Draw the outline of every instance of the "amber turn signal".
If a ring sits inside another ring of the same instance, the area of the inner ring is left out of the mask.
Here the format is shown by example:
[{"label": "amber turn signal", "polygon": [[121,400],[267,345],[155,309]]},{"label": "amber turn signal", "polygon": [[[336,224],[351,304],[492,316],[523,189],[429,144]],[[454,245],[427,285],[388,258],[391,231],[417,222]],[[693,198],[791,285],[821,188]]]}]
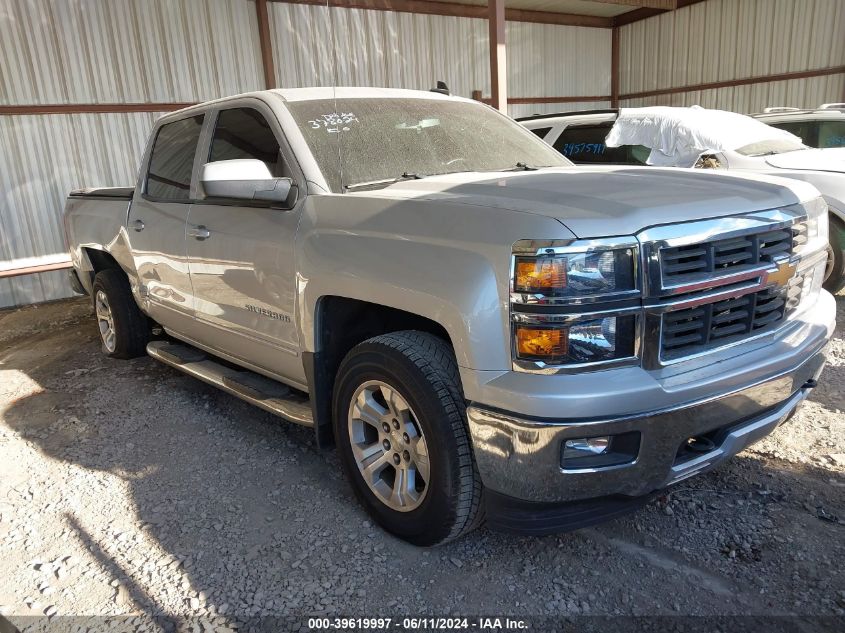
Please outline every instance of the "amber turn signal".
[{"label": "amber turn signal", "polygon": [[544,258],[518,258],[516,261],[514,285],[514,290],[518,292],[530,292],[549,291],[567,287],[567,258],[555,257],[546,257]]},{"label": "amber turn signal", "polygon": [[568,352],[568,332],[567,328],[553,329],[545,328],[541,329],[521,326],[516,326],[516,343],[518,356],[522,358],[557,360],[564,358]]}]

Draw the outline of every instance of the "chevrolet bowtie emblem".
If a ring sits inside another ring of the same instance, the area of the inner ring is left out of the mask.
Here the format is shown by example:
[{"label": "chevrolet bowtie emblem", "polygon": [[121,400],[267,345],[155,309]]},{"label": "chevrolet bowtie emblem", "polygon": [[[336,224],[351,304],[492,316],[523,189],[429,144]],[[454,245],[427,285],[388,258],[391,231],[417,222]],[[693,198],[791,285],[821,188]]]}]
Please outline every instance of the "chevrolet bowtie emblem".
[{"label": "chevrolet bowtie emblem", "polygon": [[795,274],[797,268],[788,262],[784,262],[779,264],[775,271],[769,271],[766,276],[765,285],[773,284],[777,286],[786,286],[790,280]]}]

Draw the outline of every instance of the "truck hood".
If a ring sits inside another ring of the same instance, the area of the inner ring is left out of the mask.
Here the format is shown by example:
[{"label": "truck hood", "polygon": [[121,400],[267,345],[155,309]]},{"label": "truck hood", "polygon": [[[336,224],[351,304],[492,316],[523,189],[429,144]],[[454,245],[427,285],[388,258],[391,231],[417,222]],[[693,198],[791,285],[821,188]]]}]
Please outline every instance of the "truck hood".
[{"label": "truck hood", "polygon": [[826,149],[812,149],[800,150],[766,157],[766,163],[775,168],[787,170],[807,170],[831,172],[845,173],[845,148],[828,148]]},{"label": "truck hood", "polygon": [[558,220],[579,238],[631,235],[649,226],[758,211],[807,201],[819,195],[817,190],[807,183],[766,176],[749,177],[736,174],[647,167],[602,166],[555,168],[530,172],[462,173],[428,177],[420,180],[400,182],[380,190],[345,194],[349,195],[410,200],[432,200],[446,203],[493,207],[546,216]]}]

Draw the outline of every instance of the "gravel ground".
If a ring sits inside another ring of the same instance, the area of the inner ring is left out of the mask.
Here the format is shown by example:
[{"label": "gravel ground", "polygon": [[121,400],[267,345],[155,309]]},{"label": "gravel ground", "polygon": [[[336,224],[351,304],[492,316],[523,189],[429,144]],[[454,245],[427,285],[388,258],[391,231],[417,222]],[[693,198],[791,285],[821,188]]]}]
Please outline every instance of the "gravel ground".
[{"label": "gravel ground", "polygon": [[[333,452],[317,451],[310,431],[287,423],[148,358],[117,362],[101,355],[88,301],[77,300],[0,313],[0,614],[21,627],[59,615],[205,616],[224,629],[254,616],[319,614],[396,617],[407,614],[638,615],[690,615],[785,614],[842,616],[845,612],[845,477],[845,328],[840,326],[822,384],[792,422],[719,469],[679,485],[637,514],[594,528],[547,538],[519,538],[483,530],[438,549],[418,549],[392,538],[373,525],[353,499]],[[845,297],[838,297],[840,323],[845,323]]]}]

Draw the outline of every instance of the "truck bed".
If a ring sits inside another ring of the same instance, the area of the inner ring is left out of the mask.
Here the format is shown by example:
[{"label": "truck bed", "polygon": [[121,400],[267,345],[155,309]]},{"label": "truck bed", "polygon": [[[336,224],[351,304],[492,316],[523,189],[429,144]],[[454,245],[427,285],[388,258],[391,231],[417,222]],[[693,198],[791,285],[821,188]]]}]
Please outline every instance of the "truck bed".
[{"label": "truck bed", "polygon": [[107,251],[126,224],[129,210],[134,192],[134,187],[81,188],[70,192],[66,201],[64,213],[64,220],[71,259],[77,270],[81,270],[84,260],[82,247]]},{"label": "truck bed", "polygon": [[69,193],[69,198],[103,199],[118,200],[131,200],[134,193],[134,187],[112,187],[84,188],[73,190]]}]

